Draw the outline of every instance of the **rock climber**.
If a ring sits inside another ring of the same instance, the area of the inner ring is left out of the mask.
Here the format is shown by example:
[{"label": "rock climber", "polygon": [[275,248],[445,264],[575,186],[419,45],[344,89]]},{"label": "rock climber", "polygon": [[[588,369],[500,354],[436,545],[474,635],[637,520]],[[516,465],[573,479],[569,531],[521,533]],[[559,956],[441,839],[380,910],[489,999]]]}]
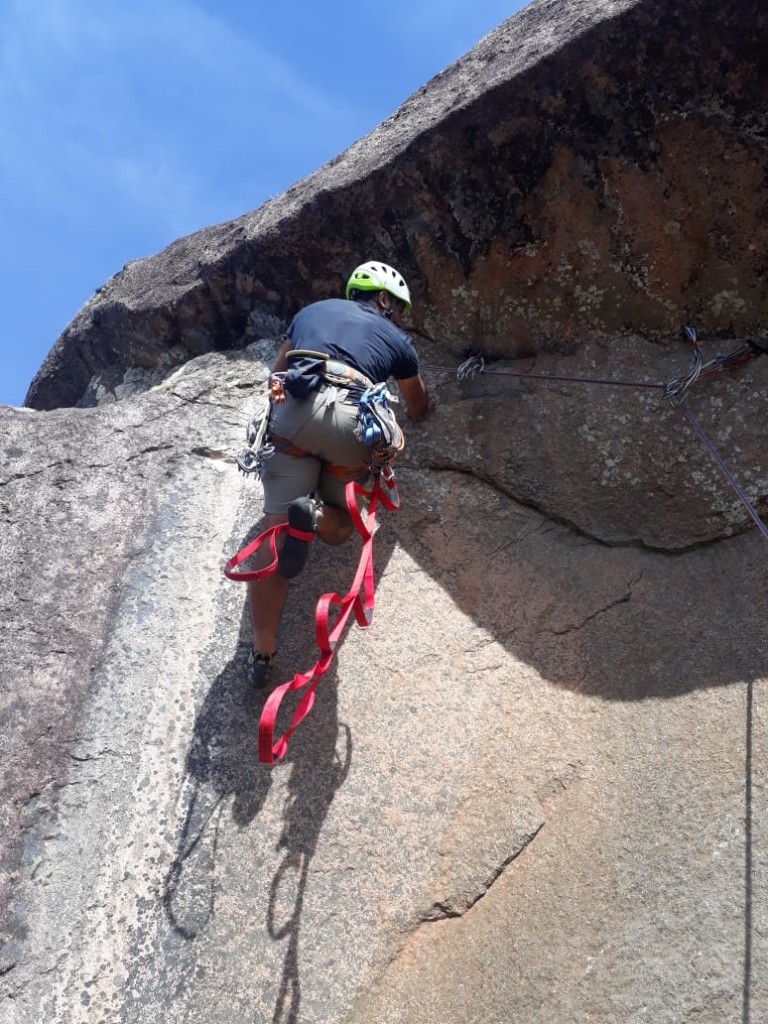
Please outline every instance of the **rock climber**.
[{"label": "rock climber", "polygon": [[387,264],[372,260],[355,268],[346,284],[346,299],[332,298],[308,304],[297,313],[282,340],[270,377],[271,401],[266,437],[271,453],[262,463],[261,476],[264,492],[264,530],[287,521],[288,529],[278,553],[277,571],[247,585],[253,644],[245,663],[251,684],[261,688],[268,683],[277,653],[276,638],[291,578],[299,574],[307,561],[310,543],[316,537],[330,545],[339,545],[350,537],[354,526],[346,507],[345,490],[348,481],[366,482],[376,458],[384,461],[404,445],[402,433],[387,400],[386,382],[394,377],[409,420],[421,420],[434,406],[419,370],[418,358],[410,337],[402,330],[402,320],[411,310],[410,290],[400,273]]}]

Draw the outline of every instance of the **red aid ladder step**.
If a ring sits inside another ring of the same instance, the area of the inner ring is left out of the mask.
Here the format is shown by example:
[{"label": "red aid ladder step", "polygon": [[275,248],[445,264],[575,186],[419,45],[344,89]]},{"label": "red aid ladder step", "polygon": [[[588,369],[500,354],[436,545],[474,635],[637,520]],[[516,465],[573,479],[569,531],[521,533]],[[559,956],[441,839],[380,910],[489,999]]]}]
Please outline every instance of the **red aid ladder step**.
[{"label": "red aid ladder step", "polygon": [[[275,688],[268,697],[260,717],[258,733],[258,754],[261,763],[275,765],[285,754],[290,737],[312,708],[318,681],[330,667],[334,652],[351,614],[363,629],[372,622],[374,606],[373,536],[378,503],[391,512],[400,506],[394,474],[390,467],[385,467],[375,478],[372,488],[368,491],[353,481],[347,484],[345,496],[348,511],[363,542],[360,558],[351,587],[343,598],[333,592],[322,595],[317,603],[315,617],[315,637],[321,655],[309,672],[296,674],[290,681]],[[268,529],[227,562],[223,569],[225,576],[233,581],[246,582],[263,578],[277,570],[277,536],[288,529],[288,523]],[[274,725],[281,702],[287,693],[307,687],[294,711],[289,728],[275,742]],[[254,554],[263,543],[269,543],[273,558],[268,567],[253,571],[238,571],[237,567]],[[365,522],[358,507],[357,496],[368,496],[368,514]],[[334,625],[329,628],[329,613],[337,606],[340,610]]]}]

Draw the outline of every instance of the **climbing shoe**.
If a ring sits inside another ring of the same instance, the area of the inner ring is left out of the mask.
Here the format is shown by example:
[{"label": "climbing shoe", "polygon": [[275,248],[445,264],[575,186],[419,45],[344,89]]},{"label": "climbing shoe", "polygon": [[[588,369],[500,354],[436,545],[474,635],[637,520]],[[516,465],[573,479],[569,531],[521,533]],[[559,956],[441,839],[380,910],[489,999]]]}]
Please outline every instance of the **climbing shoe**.
[{"label": "climbing shoe", "polygon": [[248,680],[253,687],[257,689],[264,688],[270,680],[277,652],[276,651],[269,654],[264,654],[250,650],[246,660],[246,672]]},{"label": "climbing shoe", "polygon": [[294,500],[288,507],[288,528],[286,538],[278,556],[278,572],[285,578],[290,579],[298,575],[305,566],[309,552],[309,544],[315,539],[315,529],[319,515],[320,503],[308,495]]}]

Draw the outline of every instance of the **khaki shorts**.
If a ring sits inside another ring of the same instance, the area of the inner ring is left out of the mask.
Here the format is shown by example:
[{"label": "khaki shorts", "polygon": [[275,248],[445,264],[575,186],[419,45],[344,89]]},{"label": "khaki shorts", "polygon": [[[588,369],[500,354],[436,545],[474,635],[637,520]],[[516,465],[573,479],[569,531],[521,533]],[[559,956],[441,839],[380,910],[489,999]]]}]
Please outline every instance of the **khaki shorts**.
[{"label": "khaki shorts", "polygon": [[[346,508],[345,491],[348,481],[366,482],[370,474],[371,449],[355,436],[358,408],[346,388],[324,385],[305,399],[299,400],[288,394],[284,403],[272,404],[268,432],[277,450],[265,462],[261,477],[265,495],[264,513],[287,514],[289,504],[298,497],[313,493],[325,503]],[[285,439],[306,454],[288,454],[279,438]]]}]

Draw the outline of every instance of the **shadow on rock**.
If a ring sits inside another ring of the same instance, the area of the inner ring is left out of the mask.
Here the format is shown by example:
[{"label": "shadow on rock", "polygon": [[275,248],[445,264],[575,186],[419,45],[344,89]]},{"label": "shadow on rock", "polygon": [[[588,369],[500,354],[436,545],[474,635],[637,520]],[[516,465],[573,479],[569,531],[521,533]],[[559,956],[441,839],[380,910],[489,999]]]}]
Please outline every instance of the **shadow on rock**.
[{"label": "shadow on rock", "polygon": [[[282,855],[271,883],[267,919],[268,934],[276,942],[287,942],[273,1020],[274,1024],[294,1024],[298,1021],[301,1001],[300,961],[299,955],[302,913],[310,867],[332,801],[348,775],[352,760],[353,740],[349,727],[337,719],[337,670],[335,660],[319,681],[314,706],[291,739],[287,758],[290,764],[282,830],[278,845]],[[308,669],[318,650],[307,641],[312,636],[316,603],[323,593],[345,594],[353,581],[361,544],[355,539],[337,549],[315,544],[309,577],[303,585],[292,589],[283,620],[281,646],[288,654],[284,679]],[[379,531],[374,540],[374,557],[377,576],[383,571],[392,553],[394,538],[388,531]],[[295,700],[289,707],[281,708],[276,735],[287,728]],[[353,615],[342,637],[342,644],[356,627]]]},{"label": "shadow on rock", "polygon": [[271,783],[271,773],[258,763],[256,748],[258,722],[268,691],[255,691],[246,681],[242,666],[244,653],[247,649],[247,619],[245,615],[241,624],[239,644],[235,655],[214,681],[196,718],[191,745],[187,755],[185,781],[186,809],[177,844],[177,851],[166,879],[163,896],[163,905],[173,929],[187,939],[194,939],[208,922],[214,910],[214,874],[220,821],[231,797],[231,817],[241,829],[254,820],[266,799]]},{"label": "shadow on rock", "polygon": [[723,686],[764,677],[768,669],[768,644],[765,639],[763,610],[768,602],[768,575],[753,568],[765,545],[755,531],[676,555],[598,544],[522,506],[477,479],[451,471],[405,472],[409,498],[393,522],[398,541],[487,637],[477,637],[478,659],[489,644],[498,644],[536,670],[548,683],[608,700],[633,701],[653,697],[669,698],[704,687]]}]

